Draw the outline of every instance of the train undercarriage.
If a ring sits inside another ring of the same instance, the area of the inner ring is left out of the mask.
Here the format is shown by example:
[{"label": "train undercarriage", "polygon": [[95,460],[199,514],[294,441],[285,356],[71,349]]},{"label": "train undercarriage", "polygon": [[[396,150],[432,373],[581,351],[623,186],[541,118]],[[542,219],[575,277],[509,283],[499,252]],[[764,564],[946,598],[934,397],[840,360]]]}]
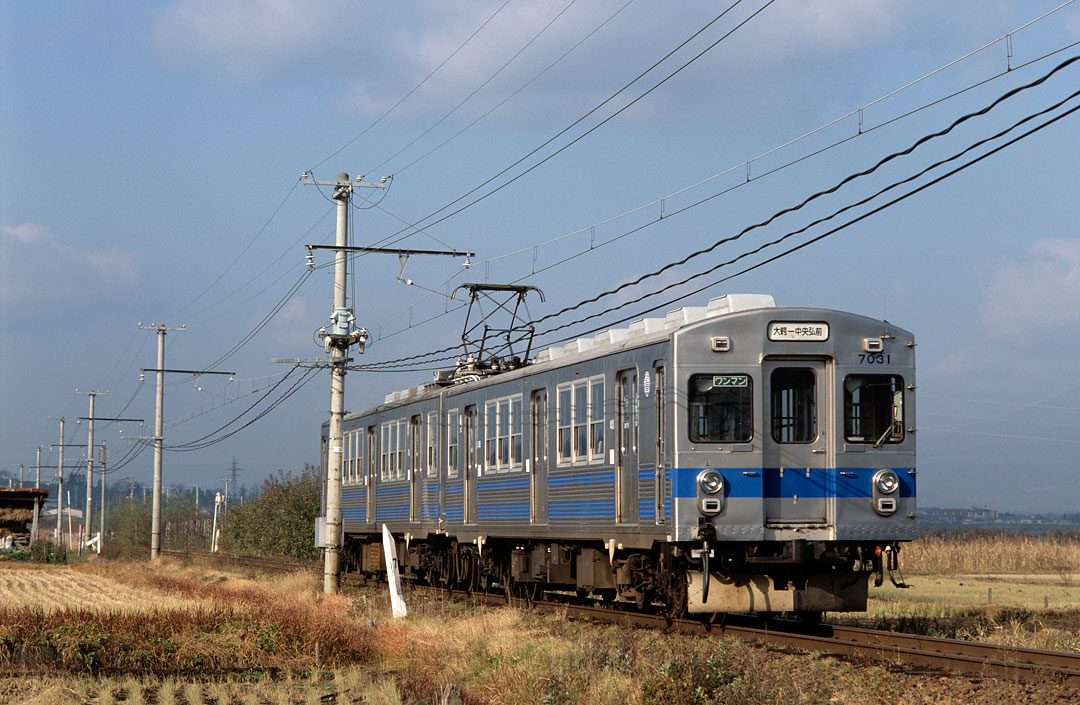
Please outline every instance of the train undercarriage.
[{"label": "train undercarriage", "polygon": [[[441,535],[420,539],[397,540],[399,570],[404,580],[426,585],[477,592],[501,592],[510,597],[536,600],[548,591],[569,592],[579,596],[631,602],[639,609],[659,609],[674,617],[725,612],[790,613],[810,620],[826,611],[865,611],[870,576],[880,586],[886,570],[895,570],[898,545],[872,542],[835,542],[798,540],[782,542],[696,542],[656,544],[648,550],[621,550],[611,543],[577,541],[519,541],[496,538],[465,544]],[[386,573],[382,537],[358,535],[346,538],[343,554],[346,570],[374,576]]]}]

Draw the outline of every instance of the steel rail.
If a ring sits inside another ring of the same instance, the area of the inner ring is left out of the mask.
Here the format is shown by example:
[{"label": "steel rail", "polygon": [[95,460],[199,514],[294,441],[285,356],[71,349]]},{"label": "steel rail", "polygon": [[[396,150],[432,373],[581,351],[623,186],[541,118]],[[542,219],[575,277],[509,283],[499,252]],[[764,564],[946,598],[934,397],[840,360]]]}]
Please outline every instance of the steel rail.
[{"label": "steel rail", "polygon": [[[508,597],[501,592],[475,592],[411,584],[414,591],[431,591],[446,597],[494,605],[506,605],[562,612],[603,622],[672,630],[695,634],[714,634],[775,645],[872,660],[894,665],[919,666],[937,670],[1026,682],[1054,681],[1080,687],[1080,653],[1059,652],[987,643],[824,624],[809,625],[790,620],[772,619],[746,615],[720,615],[714,619],[671,618],[661,614],[635,611],[621,607],[624,603],[606,603],[546,592],[548,599],[536,600],[520,597]],[[195,552],[162,550],[161,554],[192,558],[208,558],[241,565],[276,570],[319,570],[319,565]],[[348,582],[364,585],[381,585],[383,581],[348,572],[342,577]]]}]

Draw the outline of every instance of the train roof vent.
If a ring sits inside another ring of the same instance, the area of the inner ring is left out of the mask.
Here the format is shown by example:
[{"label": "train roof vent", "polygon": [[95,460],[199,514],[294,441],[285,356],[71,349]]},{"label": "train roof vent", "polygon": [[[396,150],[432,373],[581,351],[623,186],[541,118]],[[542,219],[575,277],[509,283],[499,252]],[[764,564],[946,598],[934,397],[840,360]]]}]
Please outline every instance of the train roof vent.
[{"label": "train roof vent", "polygon": [[592,348],[594,341],[590,339],[581,338],[567,343],[563,347],[564,351],[569,354],[580,352],[584,352]]},{"label": "train roof vent", "polygon": [[395,391],[385,395],[384,403],[389,404],[397,401],[400,396],[400,392]]},{"label": "train roof vent", "polygon": [[537,355],[535,359],[537,363],[556,359],[562,356],[564,353],[563,346],[551,347],[541,350]]},{"label": "train roof vent", "polygon": [[594,337],[594,343],[597,345],[613,344],[623,341],[627,339],[629,332],[627,329],[610,329],[597,333]]},{"label": "train roof vent", "polygon": [[665,320],[660,318],[643,318],[631,323],[628,329],[628,337],[633,338],[661,331],[665,328]]},{"label": "train roof vent", "polygon": [[776,306],[773,296],[765,294],[728,294],[709,300],[707,308],[707,317],[713,317],[748,310],[763,308],[772,308]]},{"label": "train roof vent", "polygon": [[665,318],[665,328],[676,328],[702,320],[706,317],[707,311],[707,307],[684,307],[668,312]]}]

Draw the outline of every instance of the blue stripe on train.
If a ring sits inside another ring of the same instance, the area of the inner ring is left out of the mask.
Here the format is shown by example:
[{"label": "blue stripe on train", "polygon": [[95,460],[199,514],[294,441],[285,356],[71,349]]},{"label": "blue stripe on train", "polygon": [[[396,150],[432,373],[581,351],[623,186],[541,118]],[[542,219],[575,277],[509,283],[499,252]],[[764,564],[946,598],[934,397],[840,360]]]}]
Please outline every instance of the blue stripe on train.
[{"label": "blue stripe on train", "polygon": [[[881,468],[814,468],[807,479],[804,469],[786,468],[781,478],[779,468],[751,468],[714,468],[725,478],[725,496],[737,498],[785,498],[795,496],[810,498],[838,497],[845,498],[867,498],[872,496],[871,478]],[[676,468],[673,473],[672,494],[678,498],[692,498],[697,496],[697,476],[704,468]],[[910,468],[892,468],[900,480],[899,497],[908,498],[916,496],[914,478],[909,474]],[[840,475],[841,471],[853,475]]]},{"label": "blue stripe on train", "polygon": [[613,497],[608,499],[594,500],[567,501],[549,500],[548,510],[550,519],[602,519],[614,521],[615,515],[615,503]]}]

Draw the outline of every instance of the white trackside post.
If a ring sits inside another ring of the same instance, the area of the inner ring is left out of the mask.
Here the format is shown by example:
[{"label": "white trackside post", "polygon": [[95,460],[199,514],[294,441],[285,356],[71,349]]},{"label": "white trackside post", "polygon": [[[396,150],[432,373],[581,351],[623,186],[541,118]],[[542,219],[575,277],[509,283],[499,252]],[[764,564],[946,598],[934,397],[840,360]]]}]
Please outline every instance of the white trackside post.
[{"label": "white trackside post", "polygon": [[402,594],[396,546],[388,527],[384,523],[382,527],[385,559],[390,590],[393,618],[401,618],[407,616],[406,606]]}]

